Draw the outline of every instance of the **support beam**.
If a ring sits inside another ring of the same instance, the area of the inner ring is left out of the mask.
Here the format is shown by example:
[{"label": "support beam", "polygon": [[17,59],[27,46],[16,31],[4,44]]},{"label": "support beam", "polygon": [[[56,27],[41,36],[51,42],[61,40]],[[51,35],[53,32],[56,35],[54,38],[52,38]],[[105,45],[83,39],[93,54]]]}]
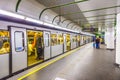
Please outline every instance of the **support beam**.
[{"label": "support beam", "polygon": [[79,27],[74,28],[77,29],[79,30]]},{"label": "support beam", "polygon": [[74,30],[78,27],[77,26],[72,29]]},{"label": "support beam", "polygon": [[70,19],[66,19],[61,22],[62,23],[66,21]]},{"label": "support beam", "polygon": [[74,22],[71,22],[67,24],[66,27],[66,28],[71,24]]},{"label": "support beam", "polygon": [[53,24],[56,18],[60,16],[60,15],[56,16],[55,16],[52,21],[52,25]]},{"label": "support beam", "polygon": [[[108,21],[100,22],[96,21],[92,23],[89,24],[101,23],[110,22],[112,22],[114,25],[114,21]],[[84,22],[85,25],[87,22]]]},{"label": "support beam", "polygon": [[75,24],[70,28],[72,29],[75,25]]},{"label": "support beam", "polygon": [[117,18],[116,31],[116,49],[115,62],[117,64],[120,66],[120,12],[118,15],[117,13]]},{"label": "support beam", "polygon": [[[116,19],[114,18],[105,18],[107,19],[103,19],[91,20],[87,20],[90,21],[100,21],[109,20]],[[80,21],[83,22],[87,22],[85,21]]]},{"label": "support beam", "polygon": [[106,40],[106,48],[110,50],[113,50],[114,48],[114,24],[110,23],[107,25],[107,31],[104,33],[108,35],[105,36],[107,37]]},{"label": "support beam", "polygon": [[76,25],[74,23],[70,28],[71,30],[73,26],[74,26]]},{"label": "support beam", "polygon": [[16,6],[15,11],[18,12],[18,9],[20,4],[22,0],[18,0]]}]

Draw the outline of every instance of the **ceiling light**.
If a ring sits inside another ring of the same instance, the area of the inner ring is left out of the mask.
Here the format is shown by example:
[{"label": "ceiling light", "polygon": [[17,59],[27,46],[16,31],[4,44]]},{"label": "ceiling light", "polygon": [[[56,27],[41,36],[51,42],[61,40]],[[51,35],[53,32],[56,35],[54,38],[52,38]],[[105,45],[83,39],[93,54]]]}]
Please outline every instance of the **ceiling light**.
[{"label": "ceiling light", "polygon": [[25,20],[36,23],[41,24],[43,24],[43,22],[41,22],[41,21],[30,18],[27,17]]},{"label": "ceiling light", "polygon": [[65,28],[58,26],[56,26],[52,24],[40,21],[32,18],[26,17],[25,16],[14,13],[8,11],[2,10],[0,10],[0,14],[12,17],[21,19],[32,22],[45,25],[50,27],[54,27],[60,29],[69,31],[74,32],[80,33],[77,31],[76,31]]},{"label": "ceiling light", "polygon": [[3,10],[0,10],[0,14],[9,16],[21,19],[24,19],[25,17],[21,15],[14,13]]},{"label": "ceiling light", "polygon": [[43,25],[45,25],[50,27],[54,27],[54,25],[49,23],[44,22]]}]

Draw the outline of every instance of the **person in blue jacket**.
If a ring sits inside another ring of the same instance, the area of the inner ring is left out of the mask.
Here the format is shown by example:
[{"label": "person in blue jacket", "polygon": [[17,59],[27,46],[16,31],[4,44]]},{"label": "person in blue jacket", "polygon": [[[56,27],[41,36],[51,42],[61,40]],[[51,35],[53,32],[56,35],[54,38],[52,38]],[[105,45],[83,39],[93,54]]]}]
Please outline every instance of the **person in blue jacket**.
[{"label": "person in blue jacket", "polygon": [[100,47],[100,38],[98,36],[96,39],[96,49],[99,49]]}]

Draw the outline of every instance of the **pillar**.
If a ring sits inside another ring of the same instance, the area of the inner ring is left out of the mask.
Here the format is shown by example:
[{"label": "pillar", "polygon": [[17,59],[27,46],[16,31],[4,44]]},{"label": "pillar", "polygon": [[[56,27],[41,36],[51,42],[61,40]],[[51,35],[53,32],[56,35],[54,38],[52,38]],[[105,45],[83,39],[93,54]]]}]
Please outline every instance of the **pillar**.
[{"label": "pillar", "polygon": [[115,60],[117,64],[119,64],[120,66],[120,12],[118,15],[117,13],[117,17],[116,30],[116,58],[115,59],[117,60]]},{"label": "pillar", "polygon": [[113,50],[114,48],[114,25],[112,23],[108,23],[106,32],[105,33],[106,44],[106,48],[110,50]]}]

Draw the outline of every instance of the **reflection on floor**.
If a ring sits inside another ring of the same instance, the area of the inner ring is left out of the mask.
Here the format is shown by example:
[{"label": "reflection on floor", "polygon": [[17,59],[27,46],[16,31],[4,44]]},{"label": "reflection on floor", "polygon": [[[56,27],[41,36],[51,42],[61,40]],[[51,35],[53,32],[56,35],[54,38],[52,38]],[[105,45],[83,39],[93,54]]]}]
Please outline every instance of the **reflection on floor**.
[{"label": "reflection on floor", "polygon": [[37,57],[33,54],[31,55],[29,55],[28,58],[28,66],[30,66],[43,61],[42,59],[39,60],[35,58]]},{"label": "reflection on floor", "polygon": [[120,69],[115,67],[114,64],[115,57],[115,53],[114,49],[113,51],[106,50],[104,45],[101,46],[101,49],[96,49],[92,47],[92,44],[88,44],[90,45],[86,45],[79,50],[72,54],[58,61],[53,64],[52,64],[41,70],[23,79],[24,80],[56,80],[57,77],[57,79],[70,80],[120,80]]},{"label": "reflection on floor", "polygon": [[65,80],[67,79],[60,78],[56,77],[58,78],[55,78],[55,80]]}]

